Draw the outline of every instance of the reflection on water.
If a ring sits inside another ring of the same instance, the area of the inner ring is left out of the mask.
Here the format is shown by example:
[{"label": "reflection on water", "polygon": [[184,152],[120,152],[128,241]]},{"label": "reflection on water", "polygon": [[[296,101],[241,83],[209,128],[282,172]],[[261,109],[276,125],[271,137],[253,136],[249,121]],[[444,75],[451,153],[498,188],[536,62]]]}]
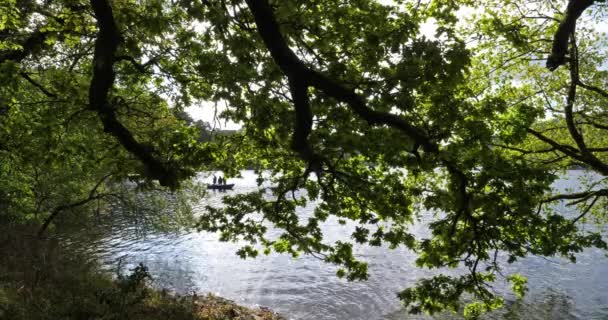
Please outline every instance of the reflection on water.
[{"label": "reflection on water", "polygon": [[[119,262],[127,269],[141,262],[148,266],[158,285],[182,293],[193,292],[213,292],[243,304],[267,306],[293,319],[430,319],[423,316],[409,316],[402,310],[395,293],[412,284],[420,278],[438,273],[414,267],[415,253],[402,248],[395,249],[362,247],[357,248],[358,255],[369,262],[370,280],[363,282],[347,282],[336,277],[334,267],[309,256],[294,259],[288,256],[273,254],[252,260],[243,260],[234,254],[239,245],[219,242],[217,235],[197,232],[179,234],[143,233],[135,227],[116,218],[95,238],[94,253],[111,269]],[[505,282],[497,282],[495,290],[507,294],[507,306],[498,312],[488,315],[487,319],[608,319],[608,260],[603,251],[590,249],[579,255],[577,264],[571,264],[562,259],[533,257],[505,266],[504,274],[521,272],[529,276],[530,291],[524,301],[518,301],[509,294]],[[211,192],[201,205],[212,204],[219,205],[222,196],[237,192],[247,192],[257,188],[253,172],[244,172],[244,178],[230,180],[236,184],[234,191],[226,192]],[[349,227],[330,221],[323,226],[329,241],[348,236]],[[311,214],[314,204],[300,210],[302,217]],[[453,314],[441,314],[435,319],[457,319]],[[445,273],[460,273],[460,270],[441,270]],[[421,233],[425,230],[421,224],[415,232]]]}]

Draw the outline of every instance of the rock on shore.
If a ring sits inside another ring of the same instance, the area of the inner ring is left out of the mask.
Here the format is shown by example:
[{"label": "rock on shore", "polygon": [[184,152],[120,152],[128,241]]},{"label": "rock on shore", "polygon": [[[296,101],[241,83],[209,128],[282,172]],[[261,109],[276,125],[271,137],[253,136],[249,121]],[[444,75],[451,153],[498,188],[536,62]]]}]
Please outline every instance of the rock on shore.
[{"label": "rock on shore", "polygon": [[197,310],[198,315],[205,319],[222,319],[245,320],[286,320],[286,318],[264,307],[254,308],[243,307],[230,300],[210,294],[203,296],[199,296],[193,297]]}]

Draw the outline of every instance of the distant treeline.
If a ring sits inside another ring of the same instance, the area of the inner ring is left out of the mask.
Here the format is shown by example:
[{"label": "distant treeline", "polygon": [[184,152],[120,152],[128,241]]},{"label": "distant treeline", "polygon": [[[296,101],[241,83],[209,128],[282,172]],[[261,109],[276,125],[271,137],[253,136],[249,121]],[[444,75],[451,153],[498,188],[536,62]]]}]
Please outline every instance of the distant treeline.
[{"label": "distant treeline", "polygon": [[194,120],[187,112],[183,110],[173,109],[173,112],[176,117],[186,122],[189,126],[194,126],[200,129],[200,135],[198,141],[201,142],[205,142],[213,140],[216,137],[221,137],[230,136],[238,133],[240,130],[225,130],[217,129],[208,122],[200,120]]}]

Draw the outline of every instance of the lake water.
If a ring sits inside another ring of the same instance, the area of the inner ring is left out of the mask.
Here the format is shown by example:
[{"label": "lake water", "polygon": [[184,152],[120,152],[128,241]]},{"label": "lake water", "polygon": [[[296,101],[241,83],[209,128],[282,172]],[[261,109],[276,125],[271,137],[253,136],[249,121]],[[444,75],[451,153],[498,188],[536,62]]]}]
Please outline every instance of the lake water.
[{"label": "lake water", "polygon": [[[178,293],[211,292],[245,305],[268,307],[292,319],[426,319],[431,317],[406,315],[396,296],[397,292],[413,284],[417,279],[439,273],[458,273],[462,270],[425,270],[414,267],[415,254],[405,249],[358,247],[357,254],[369,263],[370,280],[362,282],[348,282],[335,276],[335,267],[309,256],[302,256],[296,259],[283,255],[273,254],[243,261],[234,253],[240,245],[220,242],[215,234],[193,232],[184,234],[142,233],[117,219],[105,229],[103,237],[96,239],[96,253],[108,268],[114,268],[119,261],[126,270],[141,262],[148,266],[156,285],[171,289]],[[579,255],[577,264],[573,264],[559,258],[530,257],[510,265],[505,265],[504,273],[521,272],[529,277],[530,291],[522,302],[507,294],[507,306],[500,311],[487,315],[488,319],[608,319],[608,259],[605,252],[590,248]],[[230,179],[236,186],[232,192],[211,192],[201,203],[199,208],[207,204],[220,205],[222,197],[228,194],[251,191],[256,189],[255,177],[251,171],[244,171],[242,179]],[[324,229],[330,240],[348,237],[349,228],[334,221],[325,224]],[[559,181],[555,186],[560,189],[575,186],[574,179],[583,171],[571,171],[569,180]],[[495,287],[498,292],[507,292],[505,282],[499,281]],[[302,217],[311,214],[314,204],[300,210]],[[436,319],[458,319],[455,315],[441,314]],[[424,232],[424,221],[413,231],[419,234]]]}]

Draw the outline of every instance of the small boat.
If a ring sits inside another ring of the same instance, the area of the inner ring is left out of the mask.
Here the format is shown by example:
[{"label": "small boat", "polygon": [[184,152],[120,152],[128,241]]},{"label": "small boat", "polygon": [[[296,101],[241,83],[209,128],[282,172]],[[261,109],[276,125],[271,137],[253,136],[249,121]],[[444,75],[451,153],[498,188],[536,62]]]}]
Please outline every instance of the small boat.
[{"label": "small boat", "polygon": [[234,186],[234,184],[208,184],[207,187],[207,189],[220,190],[231,190]]}]

